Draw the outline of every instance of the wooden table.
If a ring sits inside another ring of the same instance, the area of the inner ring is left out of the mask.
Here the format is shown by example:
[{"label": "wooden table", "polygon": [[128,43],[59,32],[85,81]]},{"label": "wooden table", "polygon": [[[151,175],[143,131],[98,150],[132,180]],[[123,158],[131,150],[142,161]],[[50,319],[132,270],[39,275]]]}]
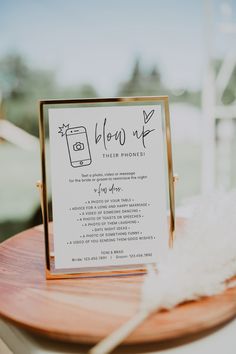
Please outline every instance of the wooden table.
[{"label": "wooden table", "polygon": [[[50,338],[75,343],[77,348],[82,343],[91,345],[101,339],[123,323],[135,313],[139,305],[139,294],[144,275],[134,276],[102,278],[53,280],[49,281],[45,280],[44,267],[44,250],[42,225],[25,231],[6,241],[0,245],[0,314],[4,320],[10,321],[11,325],[2,322],[5,329],[20,327],[19,331],[30,338],[39,338],[38,335],[44,336],[44,341],[48,342]],[[236,289],[234,288],[221,295],[195,302],[186,303],[169,312],[163,311],[153,315],[139,327],[126,339],[125,344],[145,344],[156,342],[155,348],[160,349],[164,347],[175,346],[203,336],[234,317],[236,312]],[[236,352],[236,342],[234,342]]]},{"label": "wooden table", "polygon": [[[203,336],[183,342],[172,342],[172,347],[167,343],[158,343],[138,345],[126,346],[119,347],[113,354],[235,354],[236,350],[236,339],[235,335],[236,331],[236,320],[233,320],[225,325],[221,328],[205,336]],[[13,325],[0,320],[0,336],[2,339],[2,343],[0,339],[0,354],[76,354],[85,354],[90,347],[84,345],[69,343],[64,343],[48,339],[45,337],[40,337]]]}]

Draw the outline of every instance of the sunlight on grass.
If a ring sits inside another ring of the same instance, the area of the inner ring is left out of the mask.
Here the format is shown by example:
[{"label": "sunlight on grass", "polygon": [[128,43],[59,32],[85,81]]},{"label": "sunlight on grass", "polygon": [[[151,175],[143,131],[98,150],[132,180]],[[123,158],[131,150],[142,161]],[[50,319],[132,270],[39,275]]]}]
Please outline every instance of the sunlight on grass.
[{"label": "sunlight on grass", "polygon": [[34,151],[34,152],[22,150],[15,146],[7,143],[2,143],[0,146],[0,163],[1,167],[0,180],[0,193],[1,199],[0,222],[7,220],[14,220],[28,218],[33,214],[39,203],[39,198],[37,190],[35,186],[36,181],[40,178],[40,155],[38,150]]}]

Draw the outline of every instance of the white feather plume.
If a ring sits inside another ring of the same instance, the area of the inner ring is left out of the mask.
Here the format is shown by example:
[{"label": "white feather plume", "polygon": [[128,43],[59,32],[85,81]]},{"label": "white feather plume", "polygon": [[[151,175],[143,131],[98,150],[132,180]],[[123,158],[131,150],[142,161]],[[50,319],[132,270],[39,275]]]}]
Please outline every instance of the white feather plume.
[{"label": "white feather plume", "polygon": [[236,192],[227,195],[219,194],[201,200],[192,218],[188,221],[184,230],[177,235],[174,247],[168,254],[166,258],[161,260],[157,265],[158,273],[149,270],[143,285],[141,306],[147,307],[150,311],[160,309],[169,309],[184,301],[198,299],[199,297],[210,296],[217,294],[225,290],[226,286],[225,281],[236,275]]},{"label": "white feather plume", "polygon": [[92,354],[103,354],[108,353],[126,337],[138,325],[150,314],[161,309],[170,309],[185,301],[192,300],[196,300],[202,297],[210,296],[218,294],[224,291],[229,285],[226,281],[236,275],[236,191],[229,194],[219,194],[200,200],[193,216],[186,224],[185,229],[181,231],[177,234],[173,249],[169,251],[167,257],[163,258],[156,266],[157,272],[150,266],[144,281],[141,292],[140,311],[127,323],[102,342],[91,351]]}]

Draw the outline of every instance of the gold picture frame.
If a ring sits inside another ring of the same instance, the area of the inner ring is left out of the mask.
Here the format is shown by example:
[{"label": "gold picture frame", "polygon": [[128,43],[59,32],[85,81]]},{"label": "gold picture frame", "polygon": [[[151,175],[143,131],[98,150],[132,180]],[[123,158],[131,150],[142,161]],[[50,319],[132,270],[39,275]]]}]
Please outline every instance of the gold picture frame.
[{"label": "gold picture frame", "polygon": [[168,180],[168,195],[170,213],[169,222],[169,247],[173,247],[175,224],[175,191],[174,184],[176,179],[173,173],[173,165],[171,139],[169,103],[168,96],[141,96],[137,97],[126,97],[104,98],[75,99],[51,100],[39,100],[39,126],[40,142],[41,168],[42,180],[37,183],[37,185],[40,191],[41,205],[44,228],[45,252],[45,261],[46,278],[49,279],[72,278],[77,277],[112,276],[116,275],[142,273],[146,271],[145,265],[136,266],[135,268],[125,266],[121,268],[117,266],[114,270],[112,267],[106,267],[106,269],[96,271],[80,272],[73,269],[72,271],[56,271],[54,265],[53,238],[53,234],[50,230],[49,215],[48,186],[47,179],[46,154],[46,148],[45,113],[49,107],[70,107],[74,105],[84,105],[93,106],[105,104],[110,105],[124,105],[147,104],[161,103],[163,109],[164,117],[166,149],[167,176]]}]

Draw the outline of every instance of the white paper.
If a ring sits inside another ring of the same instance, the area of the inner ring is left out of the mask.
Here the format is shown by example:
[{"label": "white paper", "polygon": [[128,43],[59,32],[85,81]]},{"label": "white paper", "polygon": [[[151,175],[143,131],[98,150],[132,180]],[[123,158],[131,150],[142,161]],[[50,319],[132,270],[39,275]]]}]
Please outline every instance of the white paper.
[{"label": "white paper", "polygon": [[160,104],[150,106],[131,106],[52,108],[48,110],[53,212],[55,264],[56,269],[82,268],[154,263],[164,255],[168,247],[168,234],[164,153],[161,108]]}]

